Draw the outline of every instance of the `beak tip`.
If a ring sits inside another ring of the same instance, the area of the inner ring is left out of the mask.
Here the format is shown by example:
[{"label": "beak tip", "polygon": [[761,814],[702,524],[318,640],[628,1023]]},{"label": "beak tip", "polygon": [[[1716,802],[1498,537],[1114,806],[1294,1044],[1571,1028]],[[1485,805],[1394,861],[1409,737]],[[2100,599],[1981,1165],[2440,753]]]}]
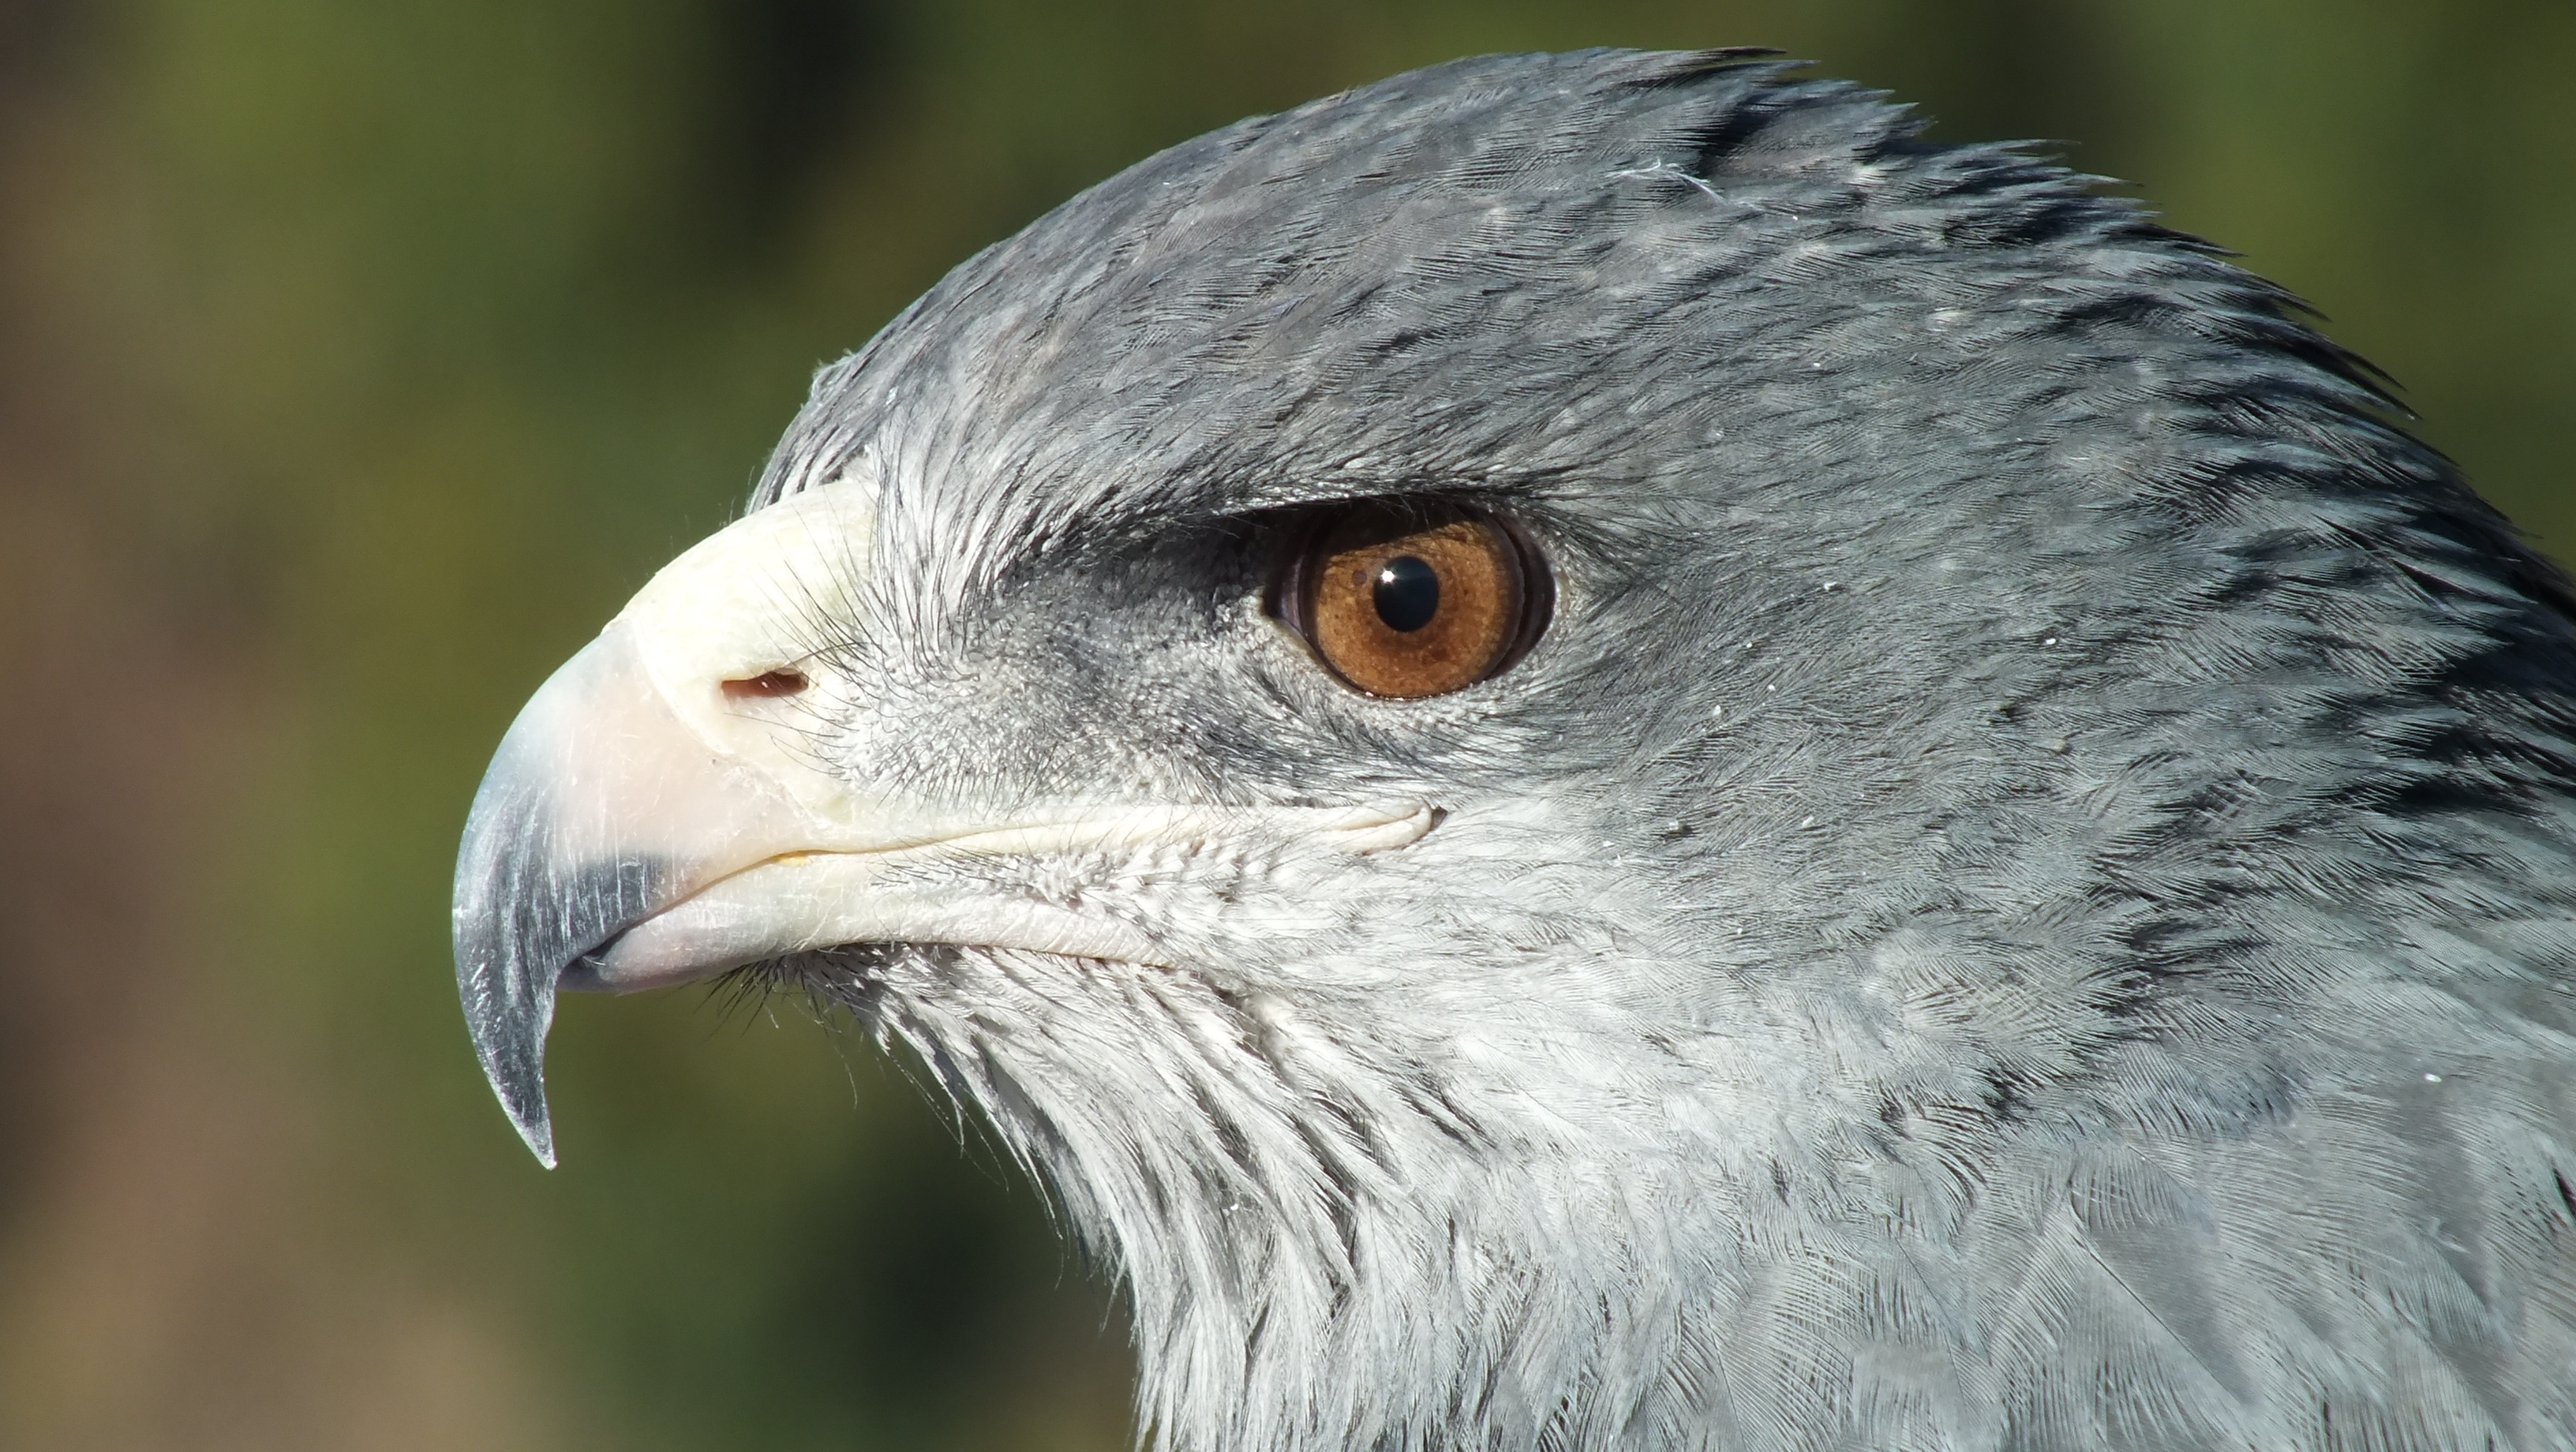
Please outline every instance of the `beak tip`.
[{"label": "beak tip", "polygon": [[[507,1117],[534,1156],[549,1170],[557,1164],[550,1114],[543,1084],[541,1062],[533,1052],[507,1057],[487,1056],[484,1063],[487,1079]],[[534,1043],[542,1044],[541,1026]]]},{"label": "beak tip", "polygon": [[513,1093],[509,1084],[495,1075],[493,1086],[509,1119],[530,1151],[544,1168],[553,1169],[557,1164],[550,1114],[541,1082],[527,1083],[523,1093]]},{"label": "beak tip", "polygon": [[541,1120],[534,1123],[520,1122],[518,1126],[523,1140],[543,1168],[550,1170],[557,1168],[558,1161],[552,1140],[550,1125]]},{"label": "beak tip", "polygon": [[501,1108],[535,1157],[549,1170],[557,1164],[543,1074],[543,1048],[553,1012],[551,991],[529,991],[534,985],[520,984],[521,992],[505,995],[476,992],[483,974],[466,971],[468,1020],[478,1060]]}]

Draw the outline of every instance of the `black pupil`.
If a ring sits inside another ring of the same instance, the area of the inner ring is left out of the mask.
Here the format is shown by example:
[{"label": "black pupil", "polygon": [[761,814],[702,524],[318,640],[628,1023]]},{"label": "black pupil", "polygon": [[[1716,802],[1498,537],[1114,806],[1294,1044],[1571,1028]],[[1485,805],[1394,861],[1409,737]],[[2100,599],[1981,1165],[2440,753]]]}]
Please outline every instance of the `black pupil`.
[{"label": "black pupil", "polygon": [[1373,604],[1381,621],[1397,632],[1415,632],[1431,622],[1439,609],[1440,585],[1437,572],[1425,560],[1407,554],[1386,562],[1378,571],[1373,592]]}]

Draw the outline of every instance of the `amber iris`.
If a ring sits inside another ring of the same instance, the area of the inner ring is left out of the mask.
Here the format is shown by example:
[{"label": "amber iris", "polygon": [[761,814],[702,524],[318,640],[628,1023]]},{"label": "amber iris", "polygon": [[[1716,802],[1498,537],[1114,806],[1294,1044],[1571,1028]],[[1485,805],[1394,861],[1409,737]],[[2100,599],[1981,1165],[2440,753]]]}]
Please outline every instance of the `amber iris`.
[{"label": "amber iris", "polygon": [[1431,519],[1379,509],[1357,509],[1315,534],[1290,573],[1286,615],[1331,669],[1350,685],[1377,697],[1412,699],[1443,694],[1483,680],[1510,663],[1532,635],[1531,568],[1518,541],[1500,523],[1467,514]]}]

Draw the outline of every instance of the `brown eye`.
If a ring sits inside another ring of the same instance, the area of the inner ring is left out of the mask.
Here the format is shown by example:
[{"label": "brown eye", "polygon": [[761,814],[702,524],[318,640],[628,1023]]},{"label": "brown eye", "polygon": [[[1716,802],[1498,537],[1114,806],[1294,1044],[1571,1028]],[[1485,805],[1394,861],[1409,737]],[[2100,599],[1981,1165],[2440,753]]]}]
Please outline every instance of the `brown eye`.
[{"label": "brown eye", "polygon": [[1544,627],[1546,584],[1541,567],[1511,532],[1492,520],[1466,514],[1430,517],[1362,507],[1322,529],[1292,562],[1275,602],[1284,619],[1306,637],[1326,664],[1346,682],[1371,695],[1408,700],[1451,692],[1490,677],[1518,657]]}]

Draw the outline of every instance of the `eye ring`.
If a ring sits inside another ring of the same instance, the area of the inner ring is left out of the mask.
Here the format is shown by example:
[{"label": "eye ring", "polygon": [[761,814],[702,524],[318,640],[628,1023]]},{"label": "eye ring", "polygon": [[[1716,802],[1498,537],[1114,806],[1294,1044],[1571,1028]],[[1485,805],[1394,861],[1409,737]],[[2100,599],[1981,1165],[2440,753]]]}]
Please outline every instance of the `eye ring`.
[{"label": "eye ring", "polygon": [[1338,509],[1294,537],[1263,601],[1265,610],[1299,635],[1328,670],[1345,685],[1376,698],[1407,700],[1443,695],[1494,677],[1518,662],[1544,633],[1553,611],[1553,582],[1543,558],[1524,533],[1507,522],[1467,508],[1372,502]]}]

